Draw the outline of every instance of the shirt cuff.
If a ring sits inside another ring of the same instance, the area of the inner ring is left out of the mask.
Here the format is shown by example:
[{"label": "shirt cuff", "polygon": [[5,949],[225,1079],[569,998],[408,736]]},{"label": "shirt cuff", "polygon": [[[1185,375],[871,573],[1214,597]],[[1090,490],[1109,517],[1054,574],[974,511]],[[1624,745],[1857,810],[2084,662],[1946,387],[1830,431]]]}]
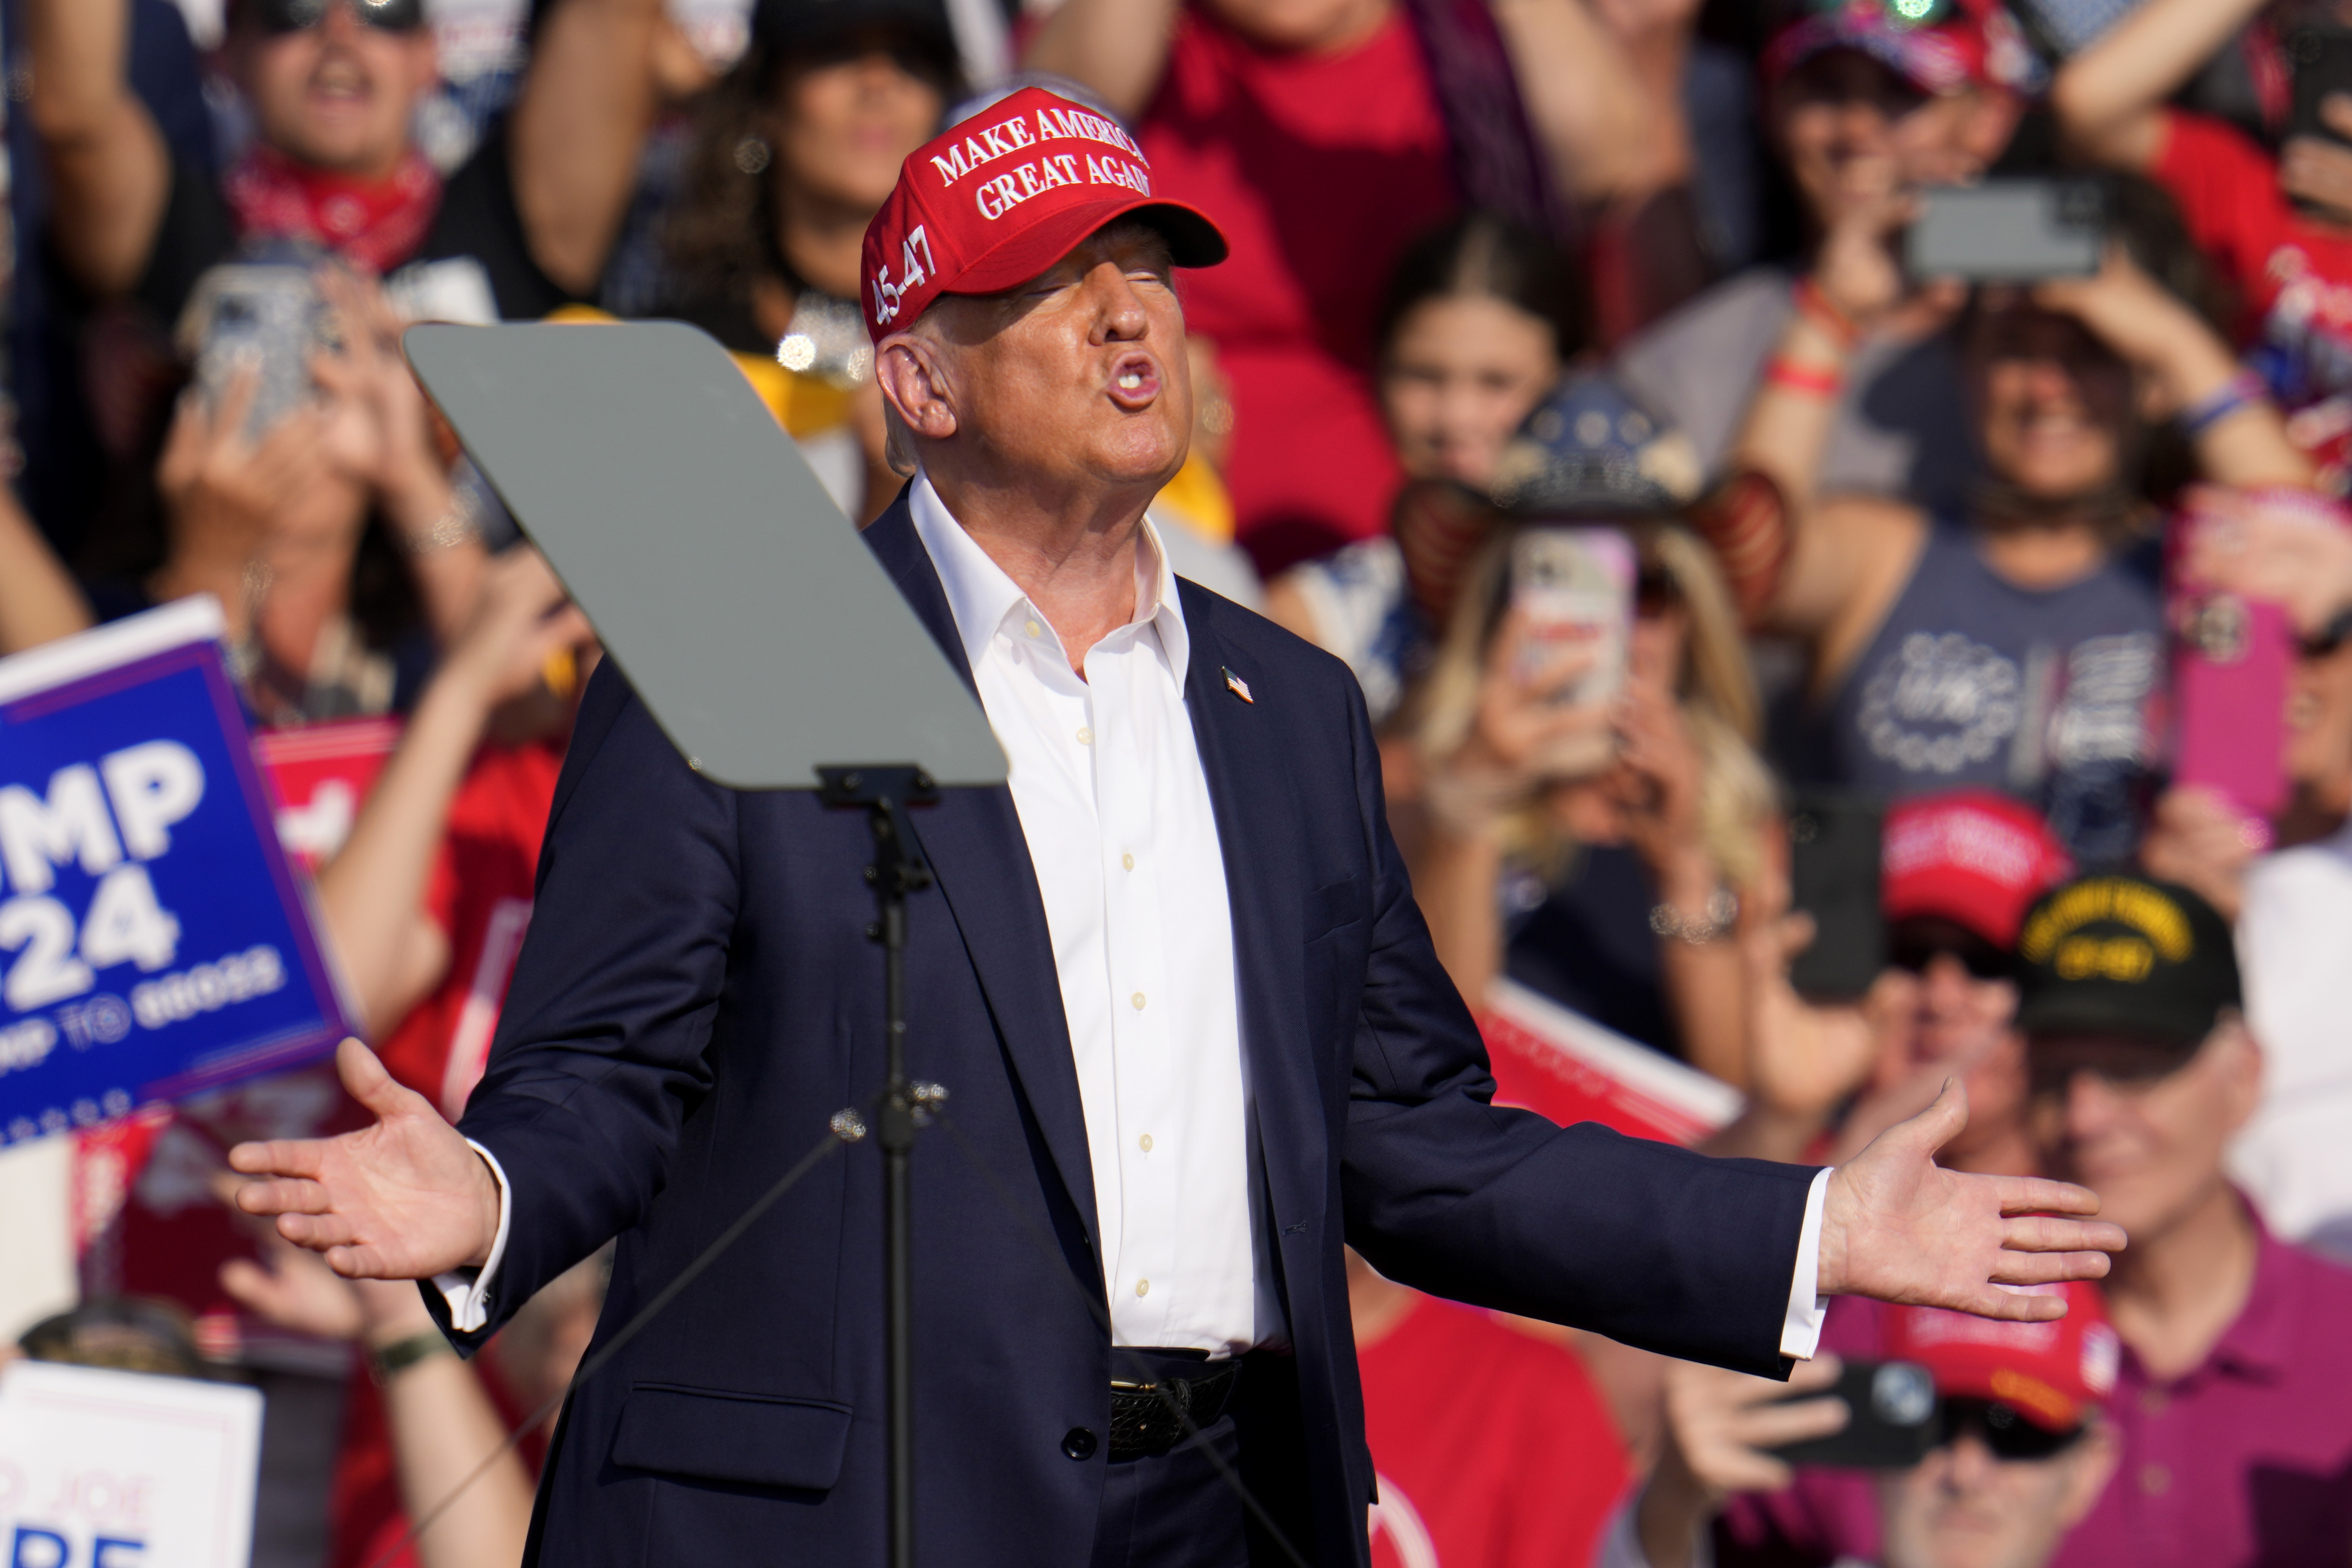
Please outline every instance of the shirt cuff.
[{"label": "shirt cuff", "polygon": [[[1781,1355],[1809,1362],[1816,1353],[1828,1302],[1818,1294],[1821,1239],[1824,1216],[1826,1185],[1832,1170],[1826,1168],[1818,1171],[1810,1186],[1780,1346]],[[503,1209],[500,1239],[504,1235]]]},{"label": "shirt cuff", "polygon": [[[508,1241],[511,1207],[510,1189],[499,1160],[488,1148],[469,1138],[467,1144],[490,1168],[499,1191],[499,1218],[495,1236],[485,1264],[478,1269],[467,1267],[438,1274],[432,1284],[441,1291],[448,1308],[453,1330],[459,1333],[476,1333],[487,1324],[492,1287]],[[1817,1239],[1818,1223],[1810,1233]]]}]

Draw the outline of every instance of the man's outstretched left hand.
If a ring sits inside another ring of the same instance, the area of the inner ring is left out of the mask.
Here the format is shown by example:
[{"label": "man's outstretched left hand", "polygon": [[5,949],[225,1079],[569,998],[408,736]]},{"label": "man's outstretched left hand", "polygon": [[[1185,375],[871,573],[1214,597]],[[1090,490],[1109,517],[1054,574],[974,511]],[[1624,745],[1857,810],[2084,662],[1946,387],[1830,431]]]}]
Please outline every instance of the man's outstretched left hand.
[{"label": "man's outstretched left hand", "polygon": [[2019,1293],[1997,1288],[2102,1278],[2127,1239],[2119,1226],[2094,1220],[2100,1200],[2085,1187],[2049,1179],[1964,1174],[1937,1167],[1932,1157],[1968,1121],[1966,1089],[1955,1079],[1926,1111],[1885,1131],[1850,1163],[1834,1170],[1826,1187],[1820,1255],[1820,1294],[1860,1294],[1892,1302],[1951,1309],[1999,1319],[2038,1322],[2064,1315],[2064,1298],[2059,1293]]}]

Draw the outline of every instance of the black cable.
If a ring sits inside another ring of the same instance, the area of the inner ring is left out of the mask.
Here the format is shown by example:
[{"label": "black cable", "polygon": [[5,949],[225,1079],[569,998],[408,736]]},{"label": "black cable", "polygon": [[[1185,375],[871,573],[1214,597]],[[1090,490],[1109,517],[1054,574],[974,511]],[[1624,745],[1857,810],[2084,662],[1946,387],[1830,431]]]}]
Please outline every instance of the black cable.
[{"label": "black cable", "polygon": [[865,1135],[862,1124],[851,1138],[831,1128],[783,1176],[715,1239],[599,1350],[581,1364],[563,1389],[524,1419],[457,1486],[411,1523],[404,1535],[371,1564],[371,1568],[387,1568],[501,1458],[515,1448],[527,1433],[538,1427],[576,1390],[611,1361],[648,1322],[742,1235],[830,1152]]},{"label": "black cable", "polygon": [[[994,1172],[945,1112],[933,1103],[929,1113],[947,1130],[971,1166],[980,1173],[992,1195],[1056,1274],[1068,1281],[1108,1340],[1114,1337],[1107,1303],[1077,1280],[1058,1252],[1015,1202]],[[1280,1530],[1268,1511],[1212,1444],[1202,1441],[1202,1434],[1187,1410],[1158,1380],[1148,1363],[1113,1341],[1112,1355],[1126,1354],[1141,1375],[1137,1380],[1153,1390],[1187,1433],[1184,1446],[1197,1445],[1222,1479],[1297,1568],[1314,1568]]]}]

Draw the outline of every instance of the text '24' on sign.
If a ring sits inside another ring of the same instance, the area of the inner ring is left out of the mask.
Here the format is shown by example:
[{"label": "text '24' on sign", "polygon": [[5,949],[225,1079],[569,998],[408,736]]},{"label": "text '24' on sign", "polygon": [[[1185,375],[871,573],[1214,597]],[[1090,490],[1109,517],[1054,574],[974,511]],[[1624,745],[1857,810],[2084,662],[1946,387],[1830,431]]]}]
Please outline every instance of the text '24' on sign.
[{"label": "text '24' on sign", "polygon": [[25,1140],[292,1065],[324,1053],[346,1032],[346,1013],[299,888],[279,845],[236,695],[222,661],[217,602],[197,597],[0,661],[0,1144]]}]

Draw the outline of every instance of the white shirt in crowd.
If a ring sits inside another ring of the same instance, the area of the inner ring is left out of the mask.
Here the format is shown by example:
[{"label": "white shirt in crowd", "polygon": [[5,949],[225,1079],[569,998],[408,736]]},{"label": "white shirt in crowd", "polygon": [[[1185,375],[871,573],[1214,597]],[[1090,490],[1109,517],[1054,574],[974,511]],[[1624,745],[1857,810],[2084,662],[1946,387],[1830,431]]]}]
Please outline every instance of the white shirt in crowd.
[{"label": "white shirt in crowd", "polygon": [[2352,1258],[2352,1051],[2347,1051],[2347,1019],[2352,1019],[2352,969],[2346,967],[2345,933],[2352,928],[2352,825],[2329,839],[2257,860],[2246,876],[2237,937],[2250,1028],[2263,1054],[2263,1100],[2231,1150],[2229,1166],[2277,1234]]},{"label": "white shirt in crowd", "polygon": [[[1254,1239],[1246,1148],[1246,1092],[1225,866],[1183,687],[1192,651],[1174,576],[1153,526],[1143,524],[1133,616],[1087,651],[1081,681],[1046,617],[950,517],[927,476],[918,476],[910,497],[914,526],[940,577],[986,715],[1010,761],[1009,782],[1044,902],[1086,1122],[1114,1343],[1236,1354],[1279,1333],[1282,1325]],[[1810,1191],[1780,1344],[1784,1354],[1811,1358],[1825,1307],[1815,1294],[1826,1171]],[[488,1262],[475,1281],[441,1277],[456,1326],[469,1331],[487,1319],[483,1301],[502,1257],[510,1217],[502,1171],[501,1214]]]}]

